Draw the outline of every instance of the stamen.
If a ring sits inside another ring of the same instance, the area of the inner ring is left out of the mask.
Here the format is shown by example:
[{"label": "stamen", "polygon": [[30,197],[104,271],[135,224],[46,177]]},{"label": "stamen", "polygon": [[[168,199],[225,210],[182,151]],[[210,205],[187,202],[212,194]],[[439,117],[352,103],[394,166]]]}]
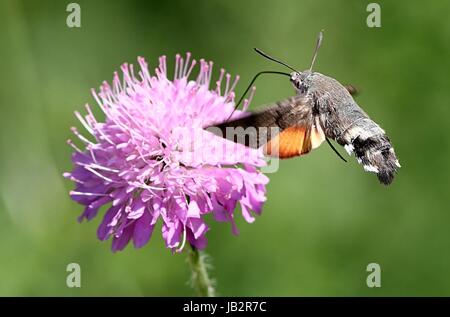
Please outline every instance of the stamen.
[{"label": "stamen", "polygon": [[230,91],[228,94],[227,96],[226,94],[225,101],[228,102],[233,101],[235,97],[235,95],[234,91]]},{"label": "stamen", "polygon": [[178,54],[176,54],[175,66],[174,75],[174,79],[175,81],[178,77],[177,78],[179,66],[180,55]]},{"label": "stamen", "polygon": [[89,146],[89,151],[94,162],[97,163],[96,157],[93,150],[92,146]]},{"label": "stamen", "polygon": [[80,184],[84,184],[85,182],[78,179],[71,175],[71,173],[65,172],[64,174],[63,172],[63,177],[70,179],[70,180]]},{"label": "stamen", "polygon": [[164,74],[167,75],[167,59],[165,55],[163,55],[163,62],[164,70]]},{"label": "stamen", "polygon": [[[132,83],[137,83],[137,82],[134,72],[134,64],[132,64],[129,66],[130,74],[130,75]],[[128,88],[132,88],[135,86],[133,85],[132,85]]]},{"label": "stamen", "polygon": [[154,71],[158,79],[161,80],[163,77],[162,73],[159,67],[159,66],[155,68]]},{"label": "stamen", "polygon": [[100,133],[101,137],[100,139],[104,139],[105,140],[110,144],[114,146],[115,146],[115,143],[101,130],[103,129],[98,129],[95,131],[98,131]]},{"label": "stamen", "polygon": [[68,139],[67,142],[68,146],[69,145],[77,151],[77,152],[82,153],[84,152],[76,146],[71,139]]},{"label": "stamen", "polygon": [[85,128],[90,134],[94,135],[94,132],[87,122],[85,120],[78,111],[74,111],[75,115]]},{"label": "stamen", "polygon": [[88,144],[94,145],[94,143],[90,141],[82,135],[77,131],[76,127],[71,127],[71,131],[82,141]]},{"label": "stamen", "polygon": [[251,102],[254,96],[256,90],[256,86],[253,86],[251,90],[250,95],[248,99],[248,103],[252,103]]},{"label": "stamen", "polygon": [[92,118],[93,122],[97,123],[97,121],[89,105],[89,104],[86,103],[85,106],[85,108],[91,118]]},{"label": "stamen", "polygon": [[231,76],[228,72],[226,75],[226,85],[224,94],[225,98],[228,94],[229,86]]},{"label": "stamen", "polygon": [[211,80],[213,67],[213,63],[211,60],[209,63],[209,70],[208,74],[207,83],[208,88],[209,88]]},{"label": "stamen", "polygon": [[92,163],[90,164],[86,164],[86,166],[99,169],[102,170],[114,173],[118,173],[121,171],[119,170],[113,169],[100,165],[96,164],[92,164]]},{"label": "stamen", "polygon": [[197,63],[197,62],[194,58],[194,61],[193,59],[191,65],[186,74],[186,77],[189,77],[194,67]]},{"label": "stamen", "polygon": [[144,58],[139,56],[138,59],[138,63],[140,64],[141,70],[140,75],[141,73],[141,77],[144,81],[149,83],[151,78],[150,74],[148,70],[148,65],[145,60]]},{"label": "stamen", "polygon": [[115,71],[114,74],[113,85],[115,93],[118,94],[122,91],[122,85],[120,79],[120,78],[117,71]]},{"label": "stamen", "polygon": [[207,85],[207,81],[209,70],[209,66],[206,61],[204,64],[204,69],[202,79],[202,85]]},{"label": "stamen", "polygon": [[162,191],[168,189],[167,187],[159,187],[151,186],[147,184],[143,183],[131,182],[129,182],[130,185],[145,189],[152,190],[157,190]]},{"label": "stamen", "polygon": [[231,84],[230,93],[232,90],[233,92],[240,78],[240,76],[238,75],[234,77],[236,78],[235,79],[232,85]]},{"label": "stamen", "polygon": [[107,194],[96,193],[82,192],[74,191],[70,191],[69,193],[70,195],[85,196],[100,196],[98,197],[105,196],[110,196]]},{"label": "stamen", "polygon": [[99,177],[109,182],[114,182],[113,180],[101,174],[95,170],[89,167],[85,167],[85,169],[89,171]]},{"label": "stamen", "polygon": [[197,77],[196,81],[200,86],[203,82],[203,80],[205,69],[205,61],[206,60],[202,59],[200,61],[200,71]]},{"label": "stamen", "polygon": [[221,68],[220,73],[220,75],[218,81],[220,83],[222,82],[224,74],[225,74],[225,69]]},{"label": "stamen", "polygon": [[101,102],[99,97],[95,89],[93,88],[91,88],[91,93],[96,101],[98,105],[102,105],[102,102]]},{"label": "stamen", "polygon": [[183,68],[183,77],[186,77],[187,71],[187,70],[191,56],[191,54],[192,53],[188,52],[186,54],[186,61]]},{"label": "stamen", "polygon": [[180,79],[182,78],[182,74],[184,65],[184,60],[181,56],[179,62],[180,63],[178,71],[178,75],[177,78]]},{"label": "stamen", "polygon": [[166,56],[164,55],[159,58],[159,70],[162,71],[160,72],[166,76],[167,72],[166,67]]},{"label": "stamen", "polygon": [[[121,67],[127,88],[132,88],[134,85],[133,74],[131,73],[133,69],[133,65],[131,64],[130,66],[128,63],[124,63]],[[110,97],[114,98],[117,96],[113,95]],[[108,84],[108,88],[109,90],[109,86]]]},{"label": "stamen", "polygon": [[244,112],[248,110],[248,107],[250,103],[248,99],[245,99],[243,102],[242,112],[243,110]]}]

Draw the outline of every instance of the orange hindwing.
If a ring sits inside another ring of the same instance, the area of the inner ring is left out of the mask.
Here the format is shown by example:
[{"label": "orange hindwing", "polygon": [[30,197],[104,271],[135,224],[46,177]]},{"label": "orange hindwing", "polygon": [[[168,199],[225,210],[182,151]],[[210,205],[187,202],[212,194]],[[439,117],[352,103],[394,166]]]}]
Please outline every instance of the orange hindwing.
[{"label": "orange hindwing", "polygon": [[313,149],[318,147],[324,140],[325,136],[317,120],[313,126],[293,126],[284,130],[267,143],[264,147],[264,154],[277,157],[281,159],[285,159],[309,153]]}]

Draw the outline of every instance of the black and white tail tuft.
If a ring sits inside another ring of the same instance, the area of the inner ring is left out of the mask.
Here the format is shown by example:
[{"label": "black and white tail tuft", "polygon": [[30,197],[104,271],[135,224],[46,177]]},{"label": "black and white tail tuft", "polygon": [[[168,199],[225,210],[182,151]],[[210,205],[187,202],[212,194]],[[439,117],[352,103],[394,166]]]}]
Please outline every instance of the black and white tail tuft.
[{"label": "black and white tail tuft", "polygon": [[401,167],[389,139],[386,135],[376,135],[364,139],[359,136],[352,141],[351,144],[345,145],[345,148],[349,153],[354,152],[358,162],[362,165],[365,171],[376,173],[379,180],[383,184],[388,185],[392,182],[397,170]]}]

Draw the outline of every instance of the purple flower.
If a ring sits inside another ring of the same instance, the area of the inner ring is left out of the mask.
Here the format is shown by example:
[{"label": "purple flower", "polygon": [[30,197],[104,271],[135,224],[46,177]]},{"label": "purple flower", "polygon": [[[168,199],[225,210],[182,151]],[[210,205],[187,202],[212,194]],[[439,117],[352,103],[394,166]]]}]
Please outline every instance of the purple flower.
[{"label": "purple flower", "polygon": [[[187,53],[185,61],[177,54],[174,79],[167,78],[166,56],[159,57],[159,65],[153,76],[149,73],[147,64],[143,58],[138,58],[140,69],[136,76],[133,65],[122,64],[123,79],[115,72],[112,84],[103,83],[98,93],[93,90],[93,95],[106,117],[105,122],[97,121],[87,104],[85,116],[74,112],[84,127],[92,136],[84,137],[73,127],[73,132],[83,144],[82,150],[69,140],[69,144],[75,149],[72,159],[74,166],[72,172],[63,174],[75,183],[77,188],[69,193],[74,201],[86,206],[78,221],[93,219],[104,204],[109,206],[97,231],[99,240],[108,240],[112,235],[112,251],[122,250],[131,239],[135,247],[140,248],[150,240],[156,221],[162,220],[162,234],[167,247],[174,251],[181,251],[187,241],[200,250],[207,245],[205,234],[209,228],[204,220],[206,214],[212,213],[215,220],[231,222],[234,234],[238,233],[234,220],[236,205],[240,204],[242,215],[247,222],[254,222],[253,213],[259,214],[265,199],[265,186],[269,180],[257,169],[265,164],[262,152],[223,139],[203,129],[212,124],[226,120],[234,108],[234,90],[238,77],[231,83],[231,76],[222,69],[214,90],[209,88],[212,75],[212,62],[200,61],[200,70],[196,79],[188,79],[196,64]],[[242,116],[246,112],[236,111],[233,117]],[[246,99],[245,108],[250,103]]]}]

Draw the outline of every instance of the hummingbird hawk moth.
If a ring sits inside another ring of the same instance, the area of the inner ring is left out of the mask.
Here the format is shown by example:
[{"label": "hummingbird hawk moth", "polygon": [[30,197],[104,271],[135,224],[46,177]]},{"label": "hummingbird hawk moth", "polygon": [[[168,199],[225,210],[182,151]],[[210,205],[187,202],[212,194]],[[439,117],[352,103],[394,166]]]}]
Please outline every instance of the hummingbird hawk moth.
[{"label": "hummingbird hawk moth", "polygon": [[[292,70],[291,74],[272,71],[261,72],[257,74],[238,103],[236,108],[258,76],[263,73],[274,73],[289,76],[291,83],[296,91],[296,95],[281,101],[275,102],[266,109],[235,120],[229,120],[214,126],[222,131],[222,136],[227,137],[226,129],[239,127],[243,128],[254,127],[253,143],[246,138],[245,145],[253,147],[263,146],[265,154],[285,159],[303,155],[318,147],[326,140],[336,153],[343,159],[327,138],[332,139],[345,148],[349,155],[354,154],[357,160],[363,167],[365,171],[376,173],[380,182],[386,185],[391,183],[400,165],[390,140],[383,129],[368,116],[357,104],[351,95],[354,87],[345,87],[335,79],[312,70],[323,36],[320,31],[310,69],[301,72],[255,48],[258,53],[271,60],[281,64]],[[278,134],[271,135],[266,129],[264,135],[259,128],[277,128]],[[235,135],[231,140],[237,142]]]}]

